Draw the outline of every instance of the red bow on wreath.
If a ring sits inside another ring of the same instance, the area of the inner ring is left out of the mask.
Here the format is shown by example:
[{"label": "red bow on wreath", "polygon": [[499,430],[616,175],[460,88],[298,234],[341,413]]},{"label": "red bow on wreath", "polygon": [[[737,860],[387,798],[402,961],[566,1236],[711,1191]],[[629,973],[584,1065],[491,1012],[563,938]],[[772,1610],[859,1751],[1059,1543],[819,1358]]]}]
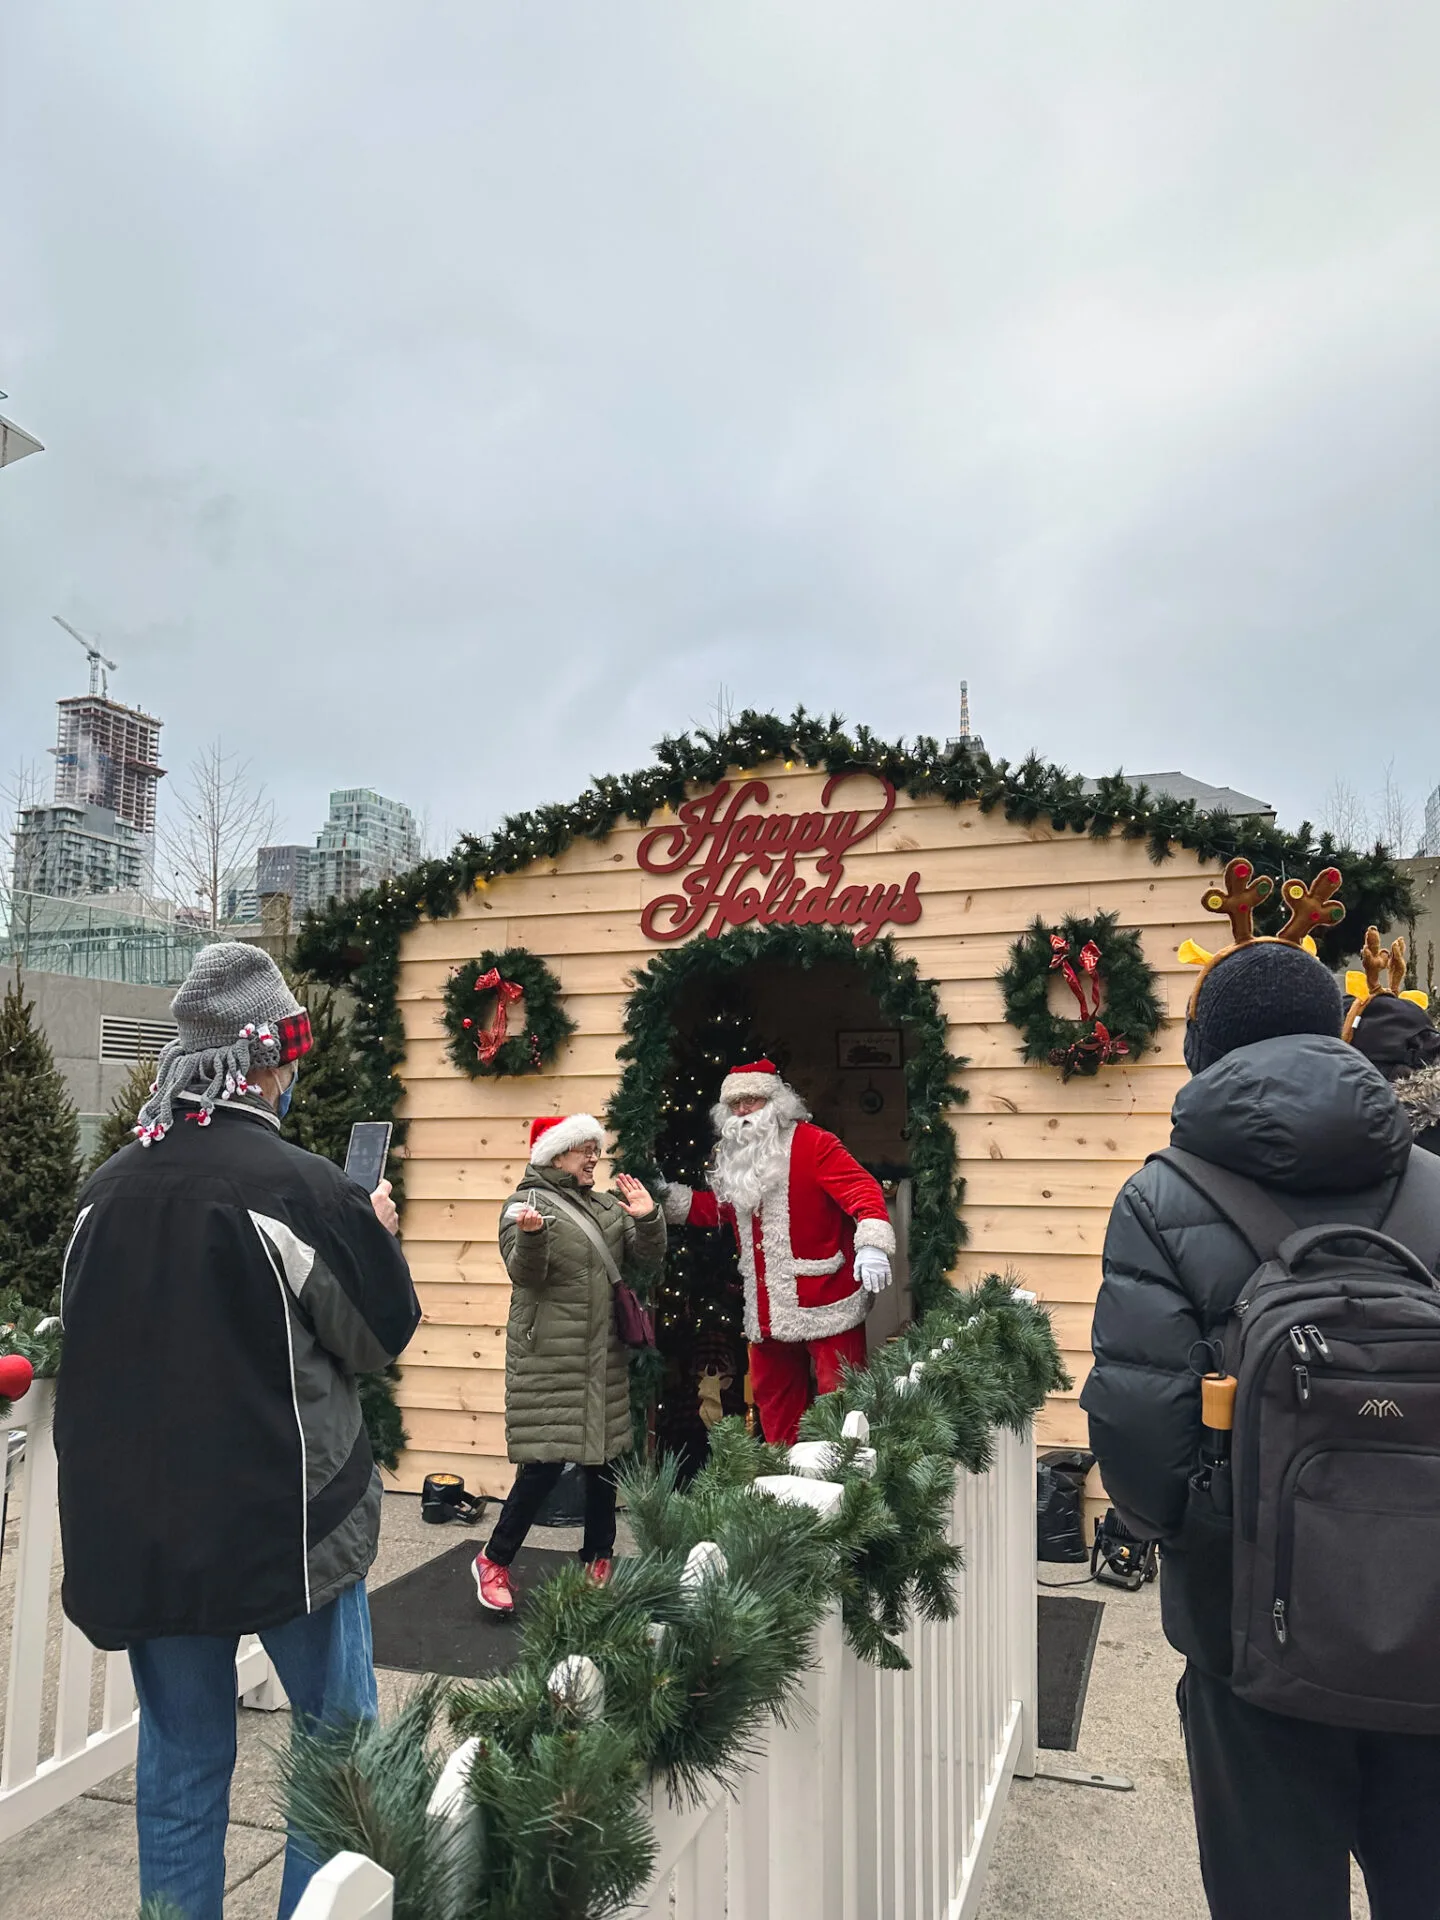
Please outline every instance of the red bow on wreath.
[{"label": "red bow on wreath", "polygon": [[508,1005],[524,997],[524,989],[518,983],[503,980],[497,968],[492,968],[489,972],[476,979],[475,992],[495,991],[497,997],[495,1012],[490,1026],[482,1031],[476,1041],[476,1052],[482,1064],[489,1065],[505,1043],[508,1035]]},{"label": "red bow on wreath", "polygon": [[[1101,954],[1095,942],[1088,940],[1078,956],[1084,978],[1077,974],[1067,941],[1062,934],[1051,934],[1050,939],[1052,950],[1051,971],[1059,970],[1078,1002],[1085,1031],[1066,1048],[1051,1053],[1051,1063],[1060,1066],[1063,1081],[1080,1072],[1093,1072],[1101,1065],[1129,1055],[1129,1045],[1122,1035],[1111,1035],[1099,1018],[1101,987],[1099,972]],[[1088,980],[1094,1003],[1088,1004],[1085,989]]]}]

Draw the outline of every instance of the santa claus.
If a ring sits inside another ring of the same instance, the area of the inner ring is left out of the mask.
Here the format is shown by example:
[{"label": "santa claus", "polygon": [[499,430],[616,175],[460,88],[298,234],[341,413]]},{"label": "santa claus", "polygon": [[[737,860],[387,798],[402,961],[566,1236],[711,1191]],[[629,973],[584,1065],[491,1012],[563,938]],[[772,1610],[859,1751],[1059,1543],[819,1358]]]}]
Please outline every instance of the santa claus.
[{"label": "santa claus", "polygon": [[836,1137],[813,1123],[803,1102],[768,1059],[735,1068],[725,1079],[713,1117],[717,1138],[706,1191],[672,1183],[664,1192],[662,1207],[671,1224],[734,1229],[743,1279],[752,1389],[766,1440],[791,1445],[810,1397],[811,1367],[821,1395],[839,1386],[843,1367],[866,1364],[865,1318],[875,1295],[890,1284],[895,1239],[881,1188]]}]

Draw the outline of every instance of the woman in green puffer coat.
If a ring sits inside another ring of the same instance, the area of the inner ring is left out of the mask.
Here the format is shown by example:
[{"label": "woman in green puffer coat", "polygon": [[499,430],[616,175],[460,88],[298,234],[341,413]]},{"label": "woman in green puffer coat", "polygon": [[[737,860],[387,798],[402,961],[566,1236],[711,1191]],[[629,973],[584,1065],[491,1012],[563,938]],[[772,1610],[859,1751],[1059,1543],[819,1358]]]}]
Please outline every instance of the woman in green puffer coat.
[{"label": "woman in green puffer coat", "polygon": [[631,1446],[628,1351],[615,1331],[612,1280],[607,1262],[576,1214],[583,1211],[619,1270],[629,1258],[652,1270],[662,1265],[667,1240],[663,1216],[643,1183],[621,1174],[614,1194],[594,1190],[604,1132],[590,1115],[535,1121],[530,1135],[530,1161],[520,1187],[501,1210],[500,1249],[512,1286],[506,1353],[506,1426],[508,1455],[519,1468],[488,1544],[473,1564],[480,1605],[503,1615],[515,1611],[508,1569],[566,1462],[586,1468],[585,1526],[580,1558],[602,1584],[609,1576],[616,1521],[615,1463]]}]

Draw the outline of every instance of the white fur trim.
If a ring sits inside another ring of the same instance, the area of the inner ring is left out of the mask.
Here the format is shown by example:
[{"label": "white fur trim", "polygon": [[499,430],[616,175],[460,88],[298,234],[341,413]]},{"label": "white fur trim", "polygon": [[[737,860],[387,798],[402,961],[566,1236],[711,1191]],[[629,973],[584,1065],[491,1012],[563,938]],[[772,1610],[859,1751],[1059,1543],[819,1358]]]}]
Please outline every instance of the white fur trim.
[{"label": "white fur trim", "polygon": [[827,1276],[839,1271],[845,1260],[844,1250],[839,1250],[834,1255],[824,1259],[808,1259],[794,1258],[792,1265],[797,1276],[808,1277],[816,1277]]},{"label": "white fur trim", "polygon": [[694,1189],[681,1183],[671,1183],[661,1199],[661,1210],[667,1223],[682,1226],[687,1224],[694,1199]]},{"label": "white fur trim", "polygon": [[604,1147],[604,1131],[598,1120],[588,1114],[578,1113],[569,1116],[544,1132],[536,1142],[530,1153],[530,1164],[539,1167],[549,1166],[556,1158],[592,1140]]},{"label": "white fur trim", "polygon": [[750,1097],[772,1098],[784,1084],[779,1075],[766,1073],[745,1074],[733,1073],[724,1078],[720,1091],[720,1102],[726,1105],[740,1099]]},{"label": "white fur trim", "polygon": [[856,1222],[855,1245],[857,1250],[867,1247],[877,1248],[889,1256],[894,1256],[896,1249],[896,1238],[893,1226],[888,1220],[863,1219]]},{"label": "white fur trim", "polygon": [[[789,1166],[796,1132],[792,1126],[786,1138],[786,1177],[764,1195],[761,1211],[762,1243],[769,1314],[769,1337],[783,1341],[804,1341],[829,1337],[860,1325],[870,1310],[873,1298],[861,1288],[836,1302],[805,1309],[798,1302],[797,1274],[807,1272],[838,1272],[844,1263],[843,1252],[833,1262],[797,1262],[793,1253],[789,1199]],[[753,1215],[737,1212],[741,1268],[745,1286],[745,1331],[750,1341],[761,1339],[758,1311],[758,1282],[753,1239]]]}]

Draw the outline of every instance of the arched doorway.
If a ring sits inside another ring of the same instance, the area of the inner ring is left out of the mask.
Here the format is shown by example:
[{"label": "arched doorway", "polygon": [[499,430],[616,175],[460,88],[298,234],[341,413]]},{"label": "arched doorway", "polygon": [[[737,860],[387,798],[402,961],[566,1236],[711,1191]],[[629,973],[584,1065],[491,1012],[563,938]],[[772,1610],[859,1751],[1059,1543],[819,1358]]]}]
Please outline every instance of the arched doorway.
[{"label": "arched doorway", "polygon": [[[944,1287],[962,1239],[957,1213],[962,1188],[947,1110],[965,1096],[952,1082],[963,1061],[948,1053],[937,991],[886,939],[858,949],[846,933],[826,927],[746,929],[667,951],[638,973],[626,1013],[625,1072],[608,1114],[621,1167],[695,1184],[702,1178],[712,1139],[710,1112],[726,1069],[761,1054],[773,1058],[815,1114],[885,1186],[901,1244],[896,1287],[872,1316],[872,1337],[886,1338]],[[746,1363],[739,1270],[729,1235],[673,1231],[667,1269],[656,1300],[661,1372],[654,1385],[656,1445],[691,1472],[706,1456],[709,1427],[722,1415],[743,1413]]]}]

